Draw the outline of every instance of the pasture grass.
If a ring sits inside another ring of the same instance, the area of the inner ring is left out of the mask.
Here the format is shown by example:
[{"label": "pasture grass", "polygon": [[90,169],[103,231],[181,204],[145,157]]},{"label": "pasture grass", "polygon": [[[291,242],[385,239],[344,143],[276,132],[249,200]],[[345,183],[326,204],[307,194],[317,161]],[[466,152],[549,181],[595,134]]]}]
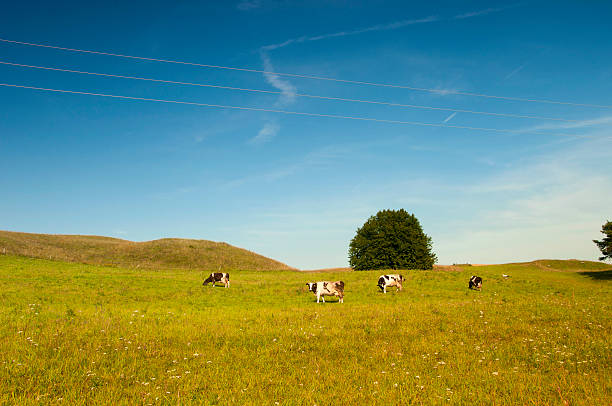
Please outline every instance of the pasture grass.
[{"label": "pasture grass", "polygon": [[[564,263],[518,264],[458,268],[454,271],[402,271],[407,278],[402,292],[377,293],[376,281],[381,272],[327,272],[303,273],[292,271],[232,272],[230,289],[202,287],[203,273],[182,270],[144,271],[0,255],[0,404],[279,404],[283,405],[370,404],[523,404],[527,405],[556,404],[587,405],[611,404],[612,392],[610,333],[612,327],[610,265],[589,263],[570,267]],[[335,297],[320,305],[304,283],[318,280],[343,280],[346,284],[345,304],[338,304]],[[481,292],[466,289],[472,273],[485,279]]]}]

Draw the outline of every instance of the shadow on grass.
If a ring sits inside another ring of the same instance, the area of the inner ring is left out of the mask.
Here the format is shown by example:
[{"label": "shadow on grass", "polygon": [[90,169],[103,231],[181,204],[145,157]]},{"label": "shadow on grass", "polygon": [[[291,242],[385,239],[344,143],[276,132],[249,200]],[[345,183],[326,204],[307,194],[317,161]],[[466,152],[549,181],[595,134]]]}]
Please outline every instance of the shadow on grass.
[{"label": "shadow on grass", "polygon": [[608,270],[600,271],[593,271],[579,272],[579,274],[590,277],[591,278],[597,280],[612,280],[612,269]]}]

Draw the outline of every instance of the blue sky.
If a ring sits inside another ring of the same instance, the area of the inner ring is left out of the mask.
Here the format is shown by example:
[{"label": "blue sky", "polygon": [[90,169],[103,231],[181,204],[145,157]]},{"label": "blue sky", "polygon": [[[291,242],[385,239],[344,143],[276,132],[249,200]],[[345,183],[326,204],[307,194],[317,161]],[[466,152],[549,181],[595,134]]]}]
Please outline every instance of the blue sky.
[{"label": "blue sky", "polygon": [[[85,2],[11,2],[0,15],[0,38],[19,41],[145,57],[441,90],[430,92],[121,58],[0,42],[0,61],[108,74],[276,91],[279,95],[76,74],[0,64],[1,83],[86,92],[300,112],[509,130],[509,133],[214,108],[57,93],[0,86],[0,229],[27,232],[106,235],[138,241],[169,237],[197,238],[228,242],[303,269],[346,266],[349,240],[368,217],[383,209],[404,208],[418,217],[432,239],[440,263],[491,263],[548,258],[596,259],[598,252],[593,242],[606,219],[612,219],[612,108],[577,105],[612,106],[612,5],[602,2],[456,2],[239,0],[218,2]],[[473,114],[307,98],[295,95],[301,94],[542,117],[538,119]],[[576,104],[556,104],[467,96],[454,91],[519,98],[570,102]]]}]

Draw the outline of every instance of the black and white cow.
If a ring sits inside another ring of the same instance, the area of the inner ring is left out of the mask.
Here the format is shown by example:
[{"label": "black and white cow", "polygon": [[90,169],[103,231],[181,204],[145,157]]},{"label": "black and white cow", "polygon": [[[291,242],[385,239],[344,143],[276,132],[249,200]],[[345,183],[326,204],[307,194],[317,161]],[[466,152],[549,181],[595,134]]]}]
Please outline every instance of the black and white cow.
[{"label": "black and white cow", "polygon": [[343,303],[344,293],[344,281],[329,282],[331,281],[319,281],[321,282],[308,283],[306,284],[311,292],[315,294],[317,298],[317,302],[318,304],[321,297],[325,304],[324,296],[337,296],[339,299],[339,303]]},{"label": "black and white cow", "polygon": [[207,285],[207,284],[212,282],[212,286],[214,287],[216,282],[220,282],[224,284],[225,288],[228,288],[230,285],[230,278],[229,273],[222,273],[218,272],[216,273],[211,273],[208,277],[203,283],[203,285]]},{"label": "black and white cow", "polygon": [[396,286],[396,291],[402,290],[402,282],[406,279],[400,274],[390,274],[388,275],[381,275],[378,280],[377,286],[382,290],[382,292],[386,294],[386,288],[389,287]]},{"label": "black and white cow", "polygon": [[482,284],[482,278],[477,276],[472,276],[469,281],[469,289],[472,289],[481,290]]}]

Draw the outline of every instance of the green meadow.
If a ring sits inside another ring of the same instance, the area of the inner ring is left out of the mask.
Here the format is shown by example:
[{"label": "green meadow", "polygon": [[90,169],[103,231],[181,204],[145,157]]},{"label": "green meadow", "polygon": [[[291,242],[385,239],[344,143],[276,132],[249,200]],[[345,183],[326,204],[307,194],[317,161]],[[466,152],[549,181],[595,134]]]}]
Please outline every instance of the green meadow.
[{"label": "green meadow", "polygon": [[[0,255],[0,404],[163,404],[342,405],[377,404],[540,405],[544,404],[603,405],[612,402],[612,308],[612,265],[574,261],[549,261],[428,271],[402,271],[407,278],[402,292],[379,293],[375,285],[379,272],[231,271],[231,289],[202,287],[203,272],[184,270],[135,270]],[[318,305],[313,294],[306,291],[306,281],[343,280],[346,284],[345,304],[338,304],[336,297]],[[481,292],[466,289],[472,273],[485,279]]]}]

